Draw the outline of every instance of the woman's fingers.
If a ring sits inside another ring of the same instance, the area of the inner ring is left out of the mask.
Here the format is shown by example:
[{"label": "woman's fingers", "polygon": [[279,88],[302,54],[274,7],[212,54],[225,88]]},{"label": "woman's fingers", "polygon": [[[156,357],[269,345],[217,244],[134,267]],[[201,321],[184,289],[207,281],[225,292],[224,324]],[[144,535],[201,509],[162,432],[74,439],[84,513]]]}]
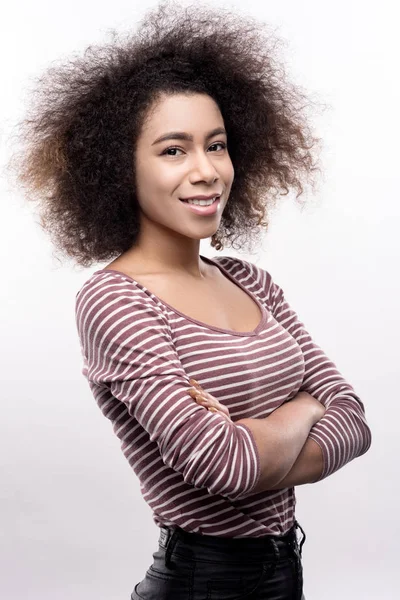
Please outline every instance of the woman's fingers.
[{"label": "woman's fingers", "polygon": [[201,394],[201,398],[202,397],[206,399],[213,405],[219,406],[220,404],[213,396],[204,390],[196,380],[192,379],[189,379],[190,383],[195,386],[195,389],[197,393]]},{"label": "woman's fingers", "polygon": [[197,389],[203,390],[203,389],[199,383],[194,379],[189,379],[189,381],[190,385],[194,386]]},{"label": "woman's fingers", "polygon": [[[195,388],[191,388],[188,392],[191,396],[199,404],[203,406],[212,412],[217,412],[219,413],[230,421],[231,420],[228,408],[222,404],[214,397],[199,386]],[[190,380],[190,383],[194,382],[196,380]]]},{"label": "woman's fingers", "polygon": [[211,407],[207,409],[211,412],[213,412],[217,413],[223,417],[227,420],[231,422],[232,422],[232,420],[229,415],[229,412],[227,415],[226,412],[215,407]]}]

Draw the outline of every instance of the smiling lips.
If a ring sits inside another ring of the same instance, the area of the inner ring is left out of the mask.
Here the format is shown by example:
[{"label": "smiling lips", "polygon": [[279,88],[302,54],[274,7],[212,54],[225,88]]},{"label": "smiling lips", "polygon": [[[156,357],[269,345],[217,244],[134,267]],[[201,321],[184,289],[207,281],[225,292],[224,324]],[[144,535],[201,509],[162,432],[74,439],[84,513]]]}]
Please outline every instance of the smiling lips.
[{"label": "smiling lips", "polygon": [[215,198],[220,196],[222,192],[220,193],[216,193],[208,195],[200,195],[192,196],[185,198],[181,198],[182,201],[195,200],[206,200],[215,199]]},{"label": "smiling lips", "polygon": [[219,205],[220,201],[220,196],[216,196],[214,201],[212,198],[208,201],[204,200],[194,200],[190,199],[186,201],[182,200],[182,203],[186,204],[187,208],[196,214],[203,216],[214,215],[218,210]]}]

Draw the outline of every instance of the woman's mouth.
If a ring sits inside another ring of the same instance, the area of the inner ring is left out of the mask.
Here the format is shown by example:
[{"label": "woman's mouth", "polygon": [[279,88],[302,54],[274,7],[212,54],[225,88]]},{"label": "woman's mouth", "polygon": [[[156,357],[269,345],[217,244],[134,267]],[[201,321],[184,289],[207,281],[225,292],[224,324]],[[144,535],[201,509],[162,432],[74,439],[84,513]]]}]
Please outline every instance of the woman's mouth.
[{"label": "woman's mouth", "polygon": [[187,206],[190,210],[196,214],[202,215],[206,216],[214,214],[217,212],[220,201],[221,196],[217,196],[209,200],[198,200],[194,199],[182,200],[180,201]]}]

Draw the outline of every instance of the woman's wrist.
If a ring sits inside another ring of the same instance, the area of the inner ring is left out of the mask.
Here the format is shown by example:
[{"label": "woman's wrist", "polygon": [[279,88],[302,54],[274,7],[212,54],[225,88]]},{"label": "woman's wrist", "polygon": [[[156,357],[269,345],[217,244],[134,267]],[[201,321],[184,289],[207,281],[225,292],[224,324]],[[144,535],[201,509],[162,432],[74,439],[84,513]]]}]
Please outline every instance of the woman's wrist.
[{"label": "woman's wrist", "polygon": [[325,407],[320,402],[307,392],[302,391],[298,393],[292,401],[301,402],[305,404],[308,408],[310,412],[311,425],[310,428],[316,424],[323,416],[325,412]]},{"label": "woman's wrist", "polygon": [[291,469],[283,479],[269,488],[269,489],[273,490],[297,486],[310,483],[314,483],[319,480],[322,474],[324,466],[324,459],[322,451],[319,445],[311,438],[308,437],[299,455]]}]

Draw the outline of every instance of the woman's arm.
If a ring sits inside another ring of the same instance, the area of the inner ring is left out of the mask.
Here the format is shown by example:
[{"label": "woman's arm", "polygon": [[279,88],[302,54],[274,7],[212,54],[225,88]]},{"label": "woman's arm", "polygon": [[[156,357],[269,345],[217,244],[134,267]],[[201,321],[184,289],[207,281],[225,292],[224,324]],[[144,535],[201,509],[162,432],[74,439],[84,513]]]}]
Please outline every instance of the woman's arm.
[{"label": "woman's arm", "polygon": [[[286,299],[282,288],[273,281],[271,276],[267,271],[241,259],[242,264],[247,268],[259,290],[266,305],[280,325],[286,329],[299,345],[304,359],[304,377],[299,391],[305,391],[325,406],[326,411],[322,418],[312,428],[308,437],[321,447],[323,458],[323,469],[317,481],[327,477],[369,449],[371,442],[371,433],[365,415],[364,405],[352,386],[341,374],[334,363],[316,343]],[[313,447],[310,443],[307,448]]]},{"label": "woman's arm", "polygon": [[251,493],[255,493],[271,489],[285,478],[292,469],[303,449],[311,428],[321,418],[325,411],[324,407],[307,393],[302,392],[289,402],[283,404],[267,417],[259,419],[247,418],[241,419],[234,423],[246,426],[251,432],[255,441],[260,459],[260,478]]},{"label": "woman's arm", "polygon": [[323,469],[323,456],[321,448],[315,441],[310,438],[308,438],[294,464],[292,468],[286,476],[280,481],[269,487],[268,489],[273,490],[292,487],[309,483],[313,483],[320,479]]},{"label": "woman's arm", "polygon": [[[260,479],[251,492],[255,493],[272,489],[279,489],[312,482],[320,476],[323,466],[323,457],[320,447],[314,441],[306,438],[310,429],[324,414],[325,408],[308,394],[301,391],[295,398],[281,406],[267,417],[260,419],[242,419],[236,422],[249,428],[255,441],[260,458]],[[199,404],[218,413],[226,419],[230,420],[229,410],[210,394],[204,390],[195,380],[189,380],[194,387],[189,393]]]},{"label": "woman's arm", "polygon": [[252,494],[259,475],[259,459],[256,446],[247,427],[229,422],[195,404],[188,395],[189,379],[180,360],[171,333],[169,321],[163,309],[147,294],[123,276],[113,273],[99,272],[91,277],[80,290],[76,299],[76,322],[84,361],[83,372],[92,388],[97,394],[96,398],[104,415],[112,421],[116,431],[125,426],[118,423],[118,415],[130,415],[129,424],[136,436],[138,431],[146,448],[152,447],[161,457],[164,465],[182,476],[183,481],[197,488],[205,488],[210,494],[223,496],[232,500],[242,499]]}]

